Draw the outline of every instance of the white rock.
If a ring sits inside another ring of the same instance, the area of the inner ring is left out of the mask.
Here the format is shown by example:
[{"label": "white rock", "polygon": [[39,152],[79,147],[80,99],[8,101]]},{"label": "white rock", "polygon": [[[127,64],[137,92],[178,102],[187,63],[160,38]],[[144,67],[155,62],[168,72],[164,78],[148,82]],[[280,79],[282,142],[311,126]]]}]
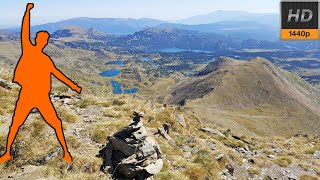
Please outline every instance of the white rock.
[{"label": "white rock", "polygon": [[224,137],[226,136],[218,130],[207,127],[199,129],[204,132],[205,132],[216,135]]},{"label": "white rock", "polygon": [[145,167],[145,170],[150,174],[156,174],[160,172],[163,166],[163,161],[162,159],[158,159],[156,162],[156,163],[148,165],[149,166]]},{"label": "white rock", "polygon": [[215,160],[219,161],[220,160],[224,157],[224,154],[219,154],[219,155],[215,157]]},{"label": "white rock", "polygon": [[269,154],[271,155],[266,156],[271,159],[275,159],[277,157],[275,155]]},{"label": "white rock", "polygon": [[313,155],[315,157],[313,158],[320,159],[320,151],[315,151]]},{"label": "white rock", "polygon": [[186,126],[186,124],[185,119],[183,114],[177,114],[176,116],[179,123],[181,125],[184,127]]}]

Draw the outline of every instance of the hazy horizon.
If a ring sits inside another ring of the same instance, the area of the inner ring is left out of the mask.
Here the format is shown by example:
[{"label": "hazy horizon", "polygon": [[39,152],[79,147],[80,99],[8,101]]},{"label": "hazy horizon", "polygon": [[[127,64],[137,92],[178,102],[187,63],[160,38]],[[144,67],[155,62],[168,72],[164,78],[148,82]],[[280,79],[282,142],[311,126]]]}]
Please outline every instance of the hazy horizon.
[{"label": "hazy horizon", "polygon": [[[58,0],[56,1],[46,1],[34,0],[35,7],[32,11],[32,24],[35,25],[51,22],[55,22],[72,18],[84,17],[97,18],[130,18],[139,19],[144,18],[157,19],[167,21],[174,21],[187,18],[198,15],[205,15],[219,10],[226,11],[246,11],[252,13],[278,13],[279,9],[278,5],[280,1],[273,0],[263,1],[245,0],[240,3],[237,1],[231,0],[222,2],[215,0],[201,0],[197,2],[189,0],[177,0],[173,1],[165,0],[155,0],[152,2],[145,0],[138,0],[134,1],[126,0],[119,1],[113,0],[106,1],[98,0],[87,1],[81,0],[76,1],[77,7],[74,7],[74,2]],[[25,9],[25,5],[31,1],[23,0],[20,2],[5,0],[1,2],[2,12],[0,15],[0,28],[6,28],[19,26]]]}]

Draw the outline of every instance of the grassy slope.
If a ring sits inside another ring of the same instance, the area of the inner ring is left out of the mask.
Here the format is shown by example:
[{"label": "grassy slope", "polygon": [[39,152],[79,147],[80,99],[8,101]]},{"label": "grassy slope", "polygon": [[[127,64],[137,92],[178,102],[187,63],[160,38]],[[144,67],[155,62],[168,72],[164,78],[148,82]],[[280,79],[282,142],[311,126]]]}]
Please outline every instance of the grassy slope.
[{"label": "grassy slope", "polygon": [[[225,163],[232,163],[238,169],[242,164],[242,157],[233,148],[244,147],[245,143],[228,136],[224,138],[198,131],[200,127],[209,127],[216,128],[227,134],[226,129],[210,124],[204,124],[191,112],[171,105],[165,111],[159,111],[162,105],[147,99],[142,99],[138,97],[118,95],[112,95],[108,86],[89,85],[91,80],[104,82],[106,80],[90,73],[85,65],[78,68],[82,71],[77,70],[72,66],[65,66],[64,61],[58,62],[58,66],[62,68],[64,72],[82,85],[84,90],[80,101],[73,101],[71,107],[62,106],[60,102],[55,103],[65,131],[68,145],[75,161],[73,166],[69,167],[61,159],[62,154],[43,165],[37,166],[35,171],[31,173],[26,173],[19,179],[42,178],[79,179],[110,179],[99,171],[103,160],[96,157],[102,145],[106,143],[106,137],[114,133],[130,122],[131,115],[133,110],[138,110],[146,113],[145,124],[151,132],[165,123],[170,123],[172,127],[171,135],[176,142],[172,144],[160,137],[155,137],[159,143],[164,155],[164,166],[161,172],[154,177],[158,179],[203,179],[207,178],[218,179],[220,173],[225,167]],[[35,164],[36,160],[47,155],[53,150],[60,147],[51,128],[36,114],[32,114],[20,131],[14,145],[14,153],[13,158],[16,160],[0,165],[0,177],[5,179],[14,172],[22,172],[21,167]],[[249,143],[250,148],[262,150],[267,153],[255,158],[257,164],[251,167],[251,173],[259,174],[261,169],[272,164],[277,164],[285,166],[303,161],[302,166],[315,169],[319,174],[318,163],[311,158],[314,150],[319,148],[317,139],[300,137],[292,139],[290,143],[285,142],[285,138],[261,138],[257,136],[253,138],[245,138]],[[0,88],[1,99],[0,112],[1,117],[0,122],[0,155],[4,152],[6,138],[19,88],[14,86],[13,90],[7,90]],[[283,148],[290,149],[274,160],[268,159],[265,155],[270,153],[270,148]],[[4,63],[0,66],[4,67],[0,74],[0,78],[10,81],[13,67]],[[63,85],[54,81],[54,92],[75,95]],[[176,113],[184,113],[188,125],[184,128],[178,124],[175,117]],[[187,145],[195,150],[188,159],[184,157],[183,147]],[[226,155],[221,161],[217,161],[212,158],[222,153]],[[208,147],[207,142],[217,144],[217,150],[213,150]],[[307,144],[315,141],[316,146],[308,146],[301,148],[301,144]],[[241,179],[247,172],[239,171],[236,175]],[[70,61],[78,61],[76,53],[69,57],[75,57]],[[85,116],[74,112],[78,107]],[[99,66],[93,60],[91,66]],[[94,122],[87,122],[90,118]],[[146,122],[150,119],[154,119],[150,122]],[[3,57],[0,62],[4,62]]]},{"label": "grassy slope", "polygon": [[[297,76],[276,67],[264,59],[259,58],[247,62],[243,62],[227,59],[228,63],[217,70],[207,75],[187,80],[173,88],[173,92],[178,94],[173,97],[173,102],[179,102],[182,98],[189,97],[197,97],[196,99],[188,101],[186,106],[197,114],[199,117],[207,122],[215,123],[228,128],[241,134],[252,134],[257,133],[261,135],[291,135],[301,133],[307,133],[311,134],[320,132],[320,123],[319,119],[320,115],[319,108],[320,96],[319,90],[307,83]],[[203,89],[213,87],[212,91],[203,93]],[[186,92],[180,94],[178,92]]]}]

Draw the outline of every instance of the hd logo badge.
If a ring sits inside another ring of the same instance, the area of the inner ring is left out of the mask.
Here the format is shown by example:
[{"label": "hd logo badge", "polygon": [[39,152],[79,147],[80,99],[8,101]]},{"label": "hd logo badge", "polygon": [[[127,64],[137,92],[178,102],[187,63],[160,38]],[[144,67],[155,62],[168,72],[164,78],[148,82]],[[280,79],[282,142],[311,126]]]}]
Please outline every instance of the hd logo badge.
[{"label": "hd logo badge", "polygon": [[281,39],[286,40],[317,40],[319,37],[319,32],[318,28],[319,22],[319,14],[318,16],[319,10],[318,1],[289,1],[281,1]]}]

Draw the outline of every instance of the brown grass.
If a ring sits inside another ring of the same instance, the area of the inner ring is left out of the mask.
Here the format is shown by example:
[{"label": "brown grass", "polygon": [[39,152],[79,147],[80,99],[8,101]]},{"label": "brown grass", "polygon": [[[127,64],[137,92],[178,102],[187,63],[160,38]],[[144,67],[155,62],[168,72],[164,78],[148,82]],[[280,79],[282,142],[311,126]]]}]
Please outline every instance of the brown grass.
[{"label": "brown grass", "polygon": [[59,119],[63,122],[72,123],[76,123],[78,119],[76,114],[67,109],[63,107],[58,107],[56,108]]}]

